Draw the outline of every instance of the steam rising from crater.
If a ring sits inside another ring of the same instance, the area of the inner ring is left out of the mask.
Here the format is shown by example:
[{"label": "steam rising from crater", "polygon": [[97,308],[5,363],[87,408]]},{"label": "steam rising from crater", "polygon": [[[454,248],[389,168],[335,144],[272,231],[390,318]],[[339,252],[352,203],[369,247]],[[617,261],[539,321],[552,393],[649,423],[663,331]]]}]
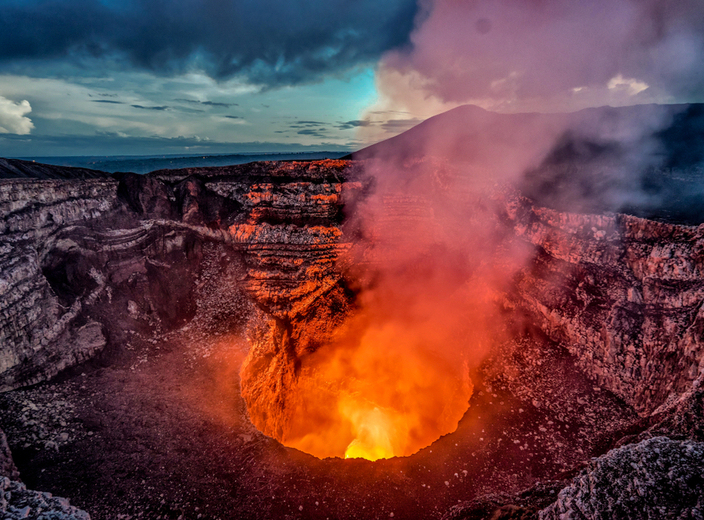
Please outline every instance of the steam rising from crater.
[{"label": "steam rising from crater", "polygon": [[[408,133],[356,154],[366,161],[366,198],[348,206],[344,231],[356,244],[339,265],[354,296],[345,318],[319,348],[301,357],[291,418],[280,436],[284,443],[316,455],[379,458],[411,454],[457,428],[473,391],[472,378],[491,347],[510,338],[501,298],[519,272],[531,264],[536,249],[518,239],[508,223],[510,193],[517,187],[542,204],[583,212],[657,207],[664,193],[643,188],[646,173],[668,165],[673,156],[666,130],[684,113],[691,114],[687,106],[584,110],[576,113],[492,113],[475,106],[463,106],[419,125]],[[550,112],[612,103],[618,105],[691,98],[703,92],[704,70],[697,58],[704,55],[704,4],[690,0],[667,5],[656,1],[480,1],[437,0],[424,2],[424,14],[418,18],[412,48],[387,54],[378,67],[379,102],[368,111],[364,133],[380,129],[373,118],[393,110],[420,117],[467,102],[505,111],[540,110]]]},{"label": "steam rising from crater", "polygon": [[[382,158],[368,162],[366,174],[373,178],[372,193],[349,212],[344,232],[359,239],[341,266],[356,295],[349,317],[317,351],[302,358],[297,384],[296,411],[282,440],[285,444],[319,456],[342,456],[375,459],[410,455],[456,429],[468,407],[473,388],[473,374],[492,345],[506,338],[498,303],[507,282],[525,262],[532,249],[513,242],[497,218],[502,203],[489,197],[485,175],[466,175],[462,168],[432,158],[404,164]],[[478,159],[473,165],[478,173],[491,166]]]}]

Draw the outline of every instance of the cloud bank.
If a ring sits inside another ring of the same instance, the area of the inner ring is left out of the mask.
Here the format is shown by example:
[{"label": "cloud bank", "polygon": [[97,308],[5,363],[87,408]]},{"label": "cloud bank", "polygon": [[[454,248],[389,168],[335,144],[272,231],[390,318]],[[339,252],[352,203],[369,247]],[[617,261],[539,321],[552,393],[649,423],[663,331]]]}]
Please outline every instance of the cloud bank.
[{"label": "cloud bank", "polygon": [[96,58],[105,66],[134,68],[168,74],[200,69],[216,79],[240,77],[251,83],[268,87],[300,84],[318,80],[325,75],[343,73],[358,66],[374,63],[385,51],[407,43],[417,9],[415,0],[356,0],[318,0],[299,2],[228,0],[135,0],[128,2],[89,0],[5,0],[0,11],[0,62],[18,69],[30,69],[39,61],[68,60],[87,63]]},{"label": "cloud bank", "polygon": [[0,134],[10,134],[25,135],[30,133],[34,126],[31,120],[26,116],[32,109],[29,102],[26,100],[16,103],[4,97],[0,96]]}]

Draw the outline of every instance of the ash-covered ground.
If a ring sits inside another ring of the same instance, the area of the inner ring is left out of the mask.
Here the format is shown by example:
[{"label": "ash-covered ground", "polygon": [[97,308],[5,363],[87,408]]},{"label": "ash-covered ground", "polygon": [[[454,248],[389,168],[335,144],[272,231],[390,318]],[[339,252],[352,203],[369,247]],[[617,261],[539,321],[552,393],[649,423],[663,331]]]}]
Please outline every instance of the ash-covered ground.
[{"label": "ash-covered ground", "polygon": [[604,453],[639,420],[630,408],[580,375],[568,354],[545,341],[539,350],[534,337],[508,346],[483,366],[469,410],[456,431],[411,457],[377,461],[330,459],[320,460],[285,446],[257,431],[250,423],[239,391],[238,370],[248,345],[241,334],[195,332],[191,324],[171,334],[144,337],[136,332],[120,357],[109,366],[83,365],[54,381],[0,395],[0,418],[21,475],[28,487],[71,498],[71,503],[89,512],[92,519],[137,518],[243,518],[439,518],[465,499],[499,491],[508,495],[533,487],[519,509],[534,513],[553,502],[562,486],[589,458]]}]

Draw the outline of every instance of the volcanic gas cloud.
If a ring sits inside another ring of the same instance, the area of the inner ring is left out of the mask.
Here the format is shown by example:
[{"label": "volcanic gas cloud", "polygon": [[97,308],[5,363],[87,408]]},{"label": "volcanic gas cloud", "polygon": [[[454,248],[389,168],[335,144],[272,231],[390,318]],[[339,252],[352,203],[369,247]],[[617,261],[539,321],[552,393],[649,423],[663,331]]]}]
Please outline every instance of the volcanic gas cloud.
[{"label": "volcanic gas cloud", "polygon": [[[344,233],[354,246],[336,262],[342,279],[304,319],[283,320],[254,339],[252,351],[243,370],[243,391],[254,424],[287,445],[321,457],[361,457],[373,460],[411,454],[456,429],[472,394],[472,374],[492,345],[504,340],[505,326],[499,307],[502,293],[536,251],[512,239],[498,200],[515,184],[537,196],[558,191],[564,210],[602,209],[596,199],[615,211],[653,196],[639,190],[641,172],[663,160],[651,136],[672,121],[679,109],[655,108],[616,120],[606,111],[586,111],[561,116],[527,113],[509,118],[474,107],[460,107],[443,117],[443,127],[427,121],[406,136],[356,154],[367,161],[356,200],[348,203]],[[381,100],[369,112],[363,130],[377,139],[383,127],[375,120],[379,113],[424,117],[430,111],[470,102],[489,108],[514,112],[567,110],[612,103],[621,105],[684,98],[704,83],[704,76],[687,56],[704,46],[694,21],[704,18],[704,9],[695,2],[681,2],[672,10],[655,1],[598,1],[587,4],[560,0],[541,2],[426,1],[412,38],[414,47],[387,55],[377,70]],[[534,173],[547,171],[566,154],[585,154],[589,169],[559,172],[560,178]],[[581,176],[567,192],[559,189],[566,176]],[[277,363],[261,362],[279,356]]]},{"label": "volcanic gas cloud", "polygon": [[[472,374],[492,344],[502,339],[504,332],[497,304],[507,282],[523,264],[530,250],[512,241],[498,217],[498,202],[490,197],[482,175],[468,177],[459,169],[434,160],[425,160],[400,166],[379,158],[368,161],[362,181],[368,192],[348,207],[344,234],[356,237],[353,247],[337,261],[344,291],[332,291],[321,298],[316,311],[300,321],[292,320],[281,331],[258,337],[243,370],[243,390],[254,424],[284,443],[320,457],[360,457],[373,460],[411,454],[456,429],[472,394]],[[261,371],[267,371],[271,390],[265,405],[252,396],[261,390]],[[279,363],[270,363],[272,352],[287,352]],[[487,166],[481,159],[472,164],[478,170]]]}]

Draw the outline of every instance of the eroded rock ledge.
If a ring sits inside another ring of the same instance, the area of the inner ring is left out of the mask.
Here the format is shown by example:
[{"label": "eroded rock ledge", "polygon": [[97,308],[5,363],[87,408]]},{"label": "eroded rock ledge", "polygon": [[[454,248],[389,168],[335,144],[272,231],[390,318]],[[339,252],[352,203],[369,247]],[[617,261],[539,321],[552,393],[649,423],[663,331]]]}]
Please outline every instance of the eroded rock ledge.
[{"label": "eroded rock ledge", "polygon": [[507,215],[518,235],[536,245],[537,253],[531,266],[523,272],[509,298],[510,303],[529,315],[550,338],[566,347],[577,359],[585,372],[641,412],[647,414],[687,392],[704,371],[704,351],[702,347],[704,288],[704,226],[690,227],[661,223],[625,215],[596,216],[569,214],[532,206],[527,199],[515,197],[509,200]]},{"label": "eroded rock ledge", "polygon": [[116,180],[51,181],[9,180],[0,182],[0,211],[3,233],[0,239],[0,292],[3,301],[0,311],[0,388],[5,390],[45,380],[66,368],[101,354],[109,346],[117,347],[126,340],[124,329],[138,327],[165,330],[188,321],[194,314],[194,285],[199,273],[203,242],[222,243],[248,266],[248,276],[242,281],[257,302],[275,318],[284,319],[300,314],[321,294],[331,288],[337,277],[332,268],[338,249],[344,246],[340,238],[342,200],[349,184],[341,176],[341,171],[351,171],[348,164],[324,160],[316,163],[264,164],[255,167],[190,171],[156,172],[152,176],[122,175]]}]

